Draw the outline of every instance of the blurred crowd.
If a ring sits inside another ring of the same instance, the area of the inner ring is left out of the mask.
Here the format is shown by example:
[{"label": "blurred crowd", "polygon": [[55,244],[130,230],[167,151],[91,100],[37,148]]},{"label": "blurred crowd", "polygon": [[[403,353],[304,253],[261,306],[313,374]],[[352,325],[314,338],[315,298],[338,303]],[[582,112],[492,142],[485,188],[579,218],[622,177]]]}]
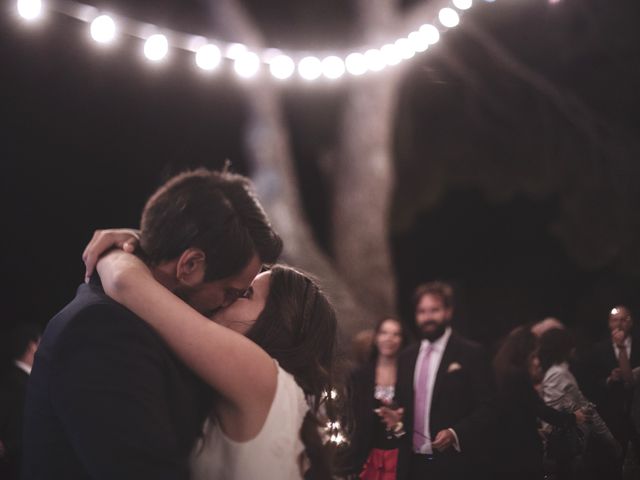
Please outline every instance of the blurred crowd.
[{"label": "blurred crowd", "polygon": [[[451,324],[455,309],[453,288],[445,282],[432,282],[417,287],[414,297],[415,325],[408,327],[396,318],[381,318],[373,329],[360,332],[353,340],[353,356],[356,365],[348,376],[342,429],[348,441],[338,449],[338,470],[342,478],[379,479],[558,479],[608,479],[638,478],[640,453],[640,339],[634,328],[633,314],[625,305],[617,305],[601,320],[608,325],[609,334],[578,357],[572,332],[556,317],[516,327],[491,351],[457,333]],[[23,408],[27,383],[41,334],[38,326],[21,324],[3,338],[5,355],[0,376],[0,479],[19,478]]]},{"label": "blurred crowd", "polygon": [[[574,334],[559,319],[549,318],[513,329],[490,351],[457,333],[451,324],[454,313],[453,286],[443,282],[433,282],[417,287],[414,297],[415,325],[408,327],[396,318],[382,318],[374,329],[361,332],[352,339],[357,364],[349,377],[346,409],[352,413],[347,428],[349,443],[342,450],[342,473],[345,478],[392,480],[397,479],[585,479],[592,480],[640,478],[640,343],[629,308],[618,304],[601,320],[608,325],[609,334],[577,356]],[[409,334],[417,334],[417,341],[408,344]]]}]

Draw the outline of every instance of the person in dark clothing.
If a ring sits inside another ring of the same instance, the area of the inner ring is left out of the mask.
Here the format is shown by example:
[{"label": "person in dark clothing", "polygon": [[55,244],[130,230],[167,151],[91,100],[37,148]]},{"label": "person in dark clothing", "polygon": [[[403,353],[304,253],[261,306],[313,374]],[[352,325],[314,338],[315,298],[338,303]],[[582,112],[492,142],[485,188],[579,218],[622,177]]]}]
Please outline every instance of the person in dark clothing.
[{"label": "person in dark clothing", "polygon": [[20,466],[22,454],[22,439],[23,419],[27,382],[32,369],[35,354],[37,350],[41,335],[41,329],[37,325],[27,324],[20,324],[13,329],[7,337],[7,350],[10,361],[0,380],[0,441],[3,447],[3,451],[0,457],[0,478],[9,480],[20,479]]},{"label": "person in dark clothing", "polygon": [[385,423],[375,412],[380,406],[393,404],[395,395],[395,386],[397,374],[397,356],[406,343],[406,335],[401,323],[394,318],[384,318],[376,325],[372,350],[370,360],[352,373],[349,384],[350,409],[353,416],[353,426],[350,438],[350,444],[346,462],[345,472],[354,476],[363,472],[369,475],[362,478],[374,478],[370,472],[374,471],[391,479],[395,478],[396,470],[398,441],[397,437],[403,432],[402,424],[396,427],[395,431],[387,429]]},{"label": "person in dark clothing", "polygon": [[536,338],[527,325],[515,329],[509,334],[494,358],[494,369],[496,377],[497,393],[495,401],[499,415],[497,419],[497,446],[499,454],[495,462],[496,477],[502,479],[542,480],[544,476],[543,467],[543,443],[538,428],[538,419],[557,426],[568,426],[585,423],[586,417],[585,411],[579,410],[574,413],[562,412],[547,406],[534,388],[534,379],[539,373],[539,363],[536,358]]},{"label": "person in dark clothing", "polygon": [[[207,389],[174,355],[163,340],[148,324],[105,294],[98,276],[94,275],[89,282],[79,287],[76,297],[50,321],[44,333],[29,384],[25,411],[23,480],[55,479],[131,479],[180,480],[188,478],[188,459],[210,406]],[[148,201],[143,211],[139,239],[140,255],[158,282],[206,316],[244,295],[263,263],[274,263],[282,249],[281,239],[272,229],[246,178],[226,172],[198,170],[179,175],[168,181]],[[89,247],[103,243],[103,232],[97,232]],[[132,231],[123,233],[123,241],[131,241]],[[85,256],[85,263],[95,264],[95,260]],[[118,234],[111,231],[109,240]]]},{"label": "person in dark clothing", "polygon": [[589,370],[588,394],[592,397],[600,415],[622,448],[622,455],[616,465],[612,467],[608,473],[608,477],[614,480],[621,479],[624,460],[630,445],[633,449],[637,458],[640,458],[640,432],[634,424],[632,417],[632,406],[634,399],[634,384],[633,369],[640,367],[640,336],[633,330],[633,318],[627,306],[619,305],[611,310],[608,317],[609,335],[595,346],[587,362]]}]

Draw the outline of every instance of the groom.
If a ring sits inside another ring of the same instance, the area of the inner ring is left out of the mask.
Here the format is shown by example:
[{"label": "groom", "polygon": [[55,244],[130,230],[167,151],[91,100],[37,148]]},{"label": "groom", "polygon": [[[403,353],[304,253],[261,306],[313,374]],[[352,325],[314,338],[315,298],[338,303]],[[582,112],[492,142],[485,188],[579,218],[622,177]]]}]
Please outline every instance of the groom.
[{"label": "groom", "polygon": [[[28,388],[25,416],[23,474],[24,480],[47,479],[172,479],[188,479],[187,460],[211,404],[205,387],[171,353],[159,336],[143,321],[104,294],[97,275],[79,287],[76,297],[50,321],[41,342]],[[141,254],[157,280],[203,314],[209,316],[219,307],[228,305],[244,294],[263,263],[274,263],[283,248],[281,240],[271,227],[246,178],[225,172],[198,170],[173,177],[149,199],[142,214],[140,240]]]}]

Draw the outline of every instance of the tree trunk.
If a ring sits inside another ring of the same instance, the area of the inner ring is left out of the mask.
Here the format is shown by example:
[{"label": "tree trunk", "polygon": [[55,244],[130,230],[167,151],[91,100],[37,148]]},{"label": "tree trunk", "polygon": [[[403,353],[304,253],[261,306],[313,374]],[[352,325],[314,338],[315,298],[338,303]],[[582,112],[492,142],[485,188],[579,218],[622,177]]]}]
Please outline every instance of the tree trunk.
[{"label": "tree trunk", "polygon": [[[289,140],[288,129],[283,118],[279,89],[267,79],[257,84],[247,83],[246,94],[249,116],[245,132],[245,142],[251,169],[251,174],[258,195],[274,226],[284,240],[283,260],[318,277],[337,309],[339,320],[341,340],[350,339],[357,331],[370,326],[371,317],[354,298],[348,285],[334,267],[331,261],[322,251],[315,240],[302,206]],[[257,49],[263,47],[260,32],[239,2],[232,0],[220,0],[212,3],[215,19],[225,19],[219,27],[233,33],[232,40],[245,42],[249,46]]]}]

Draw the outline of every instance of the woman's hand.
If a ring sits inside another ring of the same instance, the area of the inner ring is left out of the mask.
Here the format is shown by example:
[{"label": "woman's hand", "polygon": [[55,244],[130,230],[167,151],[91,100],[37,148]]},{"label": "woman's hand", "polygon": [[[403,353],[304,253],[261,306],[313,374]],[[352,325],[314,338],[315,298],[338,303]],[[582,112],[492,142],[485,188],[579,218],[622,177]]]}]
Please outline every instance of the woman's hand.
[{"label": "woman's hand", "polygon": [[131,292],[131,288],[135,286],[143,287],[142,284],[148,281],[155,282],[150,270],[139,258],[132,254],[119,250],[113,250],[98,259],[97,268],[105,293],[121,304],[125,300],[124,295]]},{"label": "woman's hand", "polygon": [[385,425],[388,430],[392,430],[402,421],[404,410],[403,408],[392,408],[389,406],[382,406],[374,411],[381,419]]},{"label": "woman's hand", "polygon": [[582,425],[591,420],[591,415],[587,409],[583,408],[580,409],[576,410],[574,413],[576,420],[576,424],[578,425]]},{"label": "woman's hand", "polygon": [[85,282],[88,282],[95,269],[97,263],[100,257],[106,252],[113,248],[117,248],[129,253],[133,253],[139,244],[140,235],[138,230],[130,229],[109,229],[107,230],[96,230],[91,240],[83,252],[82,258],[86,268],[85,275]]}]

